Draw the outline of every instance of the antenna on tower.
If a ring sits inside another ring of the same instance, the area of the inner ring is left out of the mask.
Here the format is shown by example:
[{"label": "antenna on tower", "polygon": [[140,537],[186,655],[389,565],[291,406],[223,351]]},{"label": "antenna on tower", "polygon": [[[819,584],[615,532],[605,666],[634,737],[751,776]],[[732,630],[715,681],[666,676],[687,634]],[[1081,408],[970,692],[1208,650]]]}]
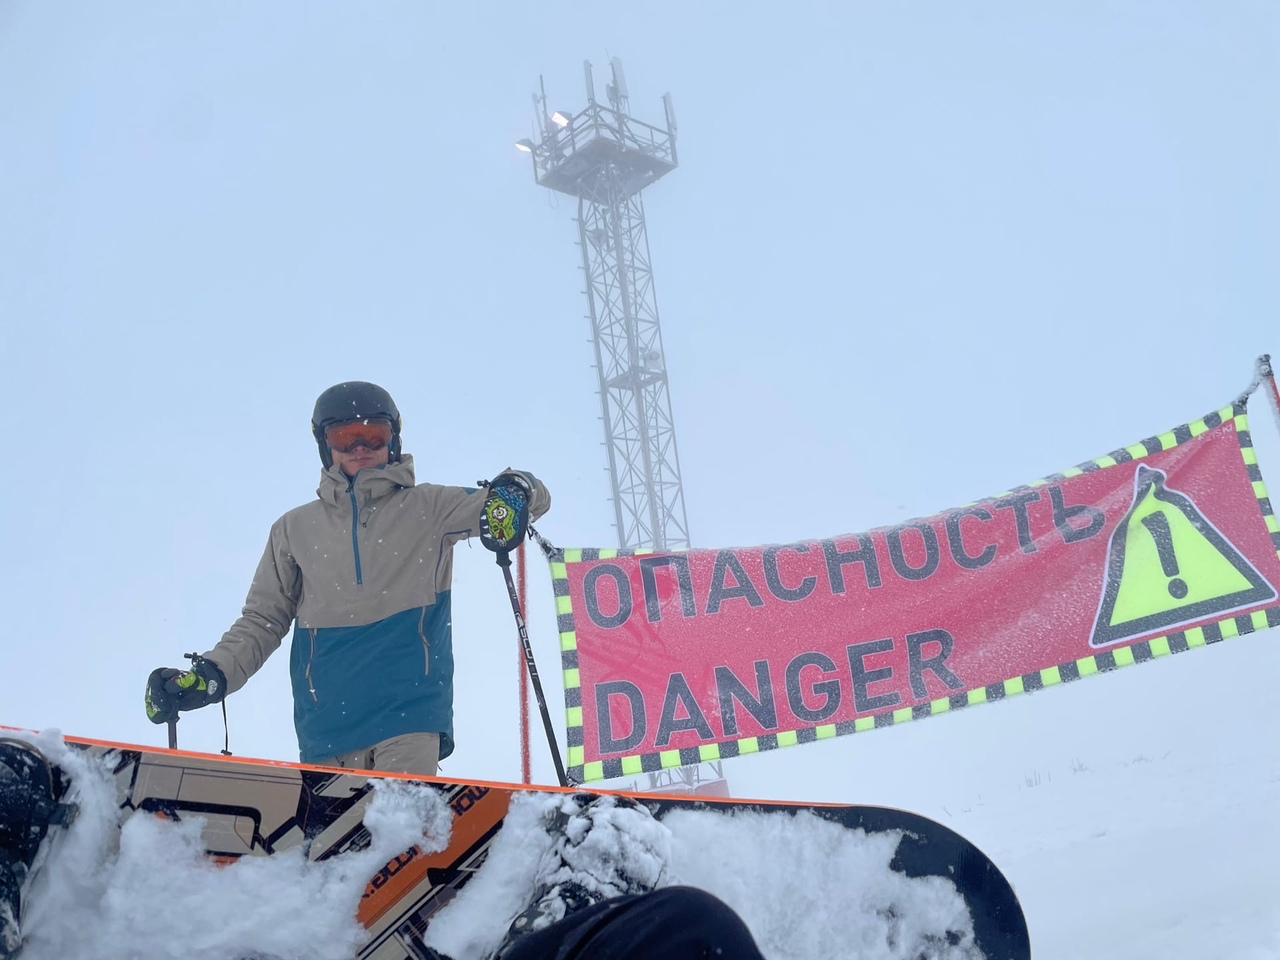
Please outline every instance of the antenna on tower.
[{"label": "antenna on tower", "polygon": [[539,75],[539,91],[533,95],[535,111],[535,117],[540,135],[544,138],[548,137],[549,132],[544,77]]},{"label": "antenna on tower", "polygon": [[610,63],[612,78],[612,83],[606,85],[606,92],[609,100],[615,111],[626,114],[628,107],[628,93],[622,66],[620,58],[612,57]]}]

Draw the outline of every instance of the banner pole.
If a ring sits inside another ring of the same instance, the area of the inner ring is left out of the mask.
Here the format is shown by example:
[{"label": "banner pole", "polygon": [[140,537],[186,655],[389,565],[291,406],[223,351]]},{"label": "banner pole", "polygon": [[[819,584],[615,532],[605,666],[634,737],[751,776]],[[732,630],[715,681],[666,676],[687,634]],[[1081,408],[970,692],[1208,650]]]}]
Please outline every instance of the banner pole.
[{"label": "banner pole", "polygon": [[[520,721],[522,783],[532,784],[530,734],[529,693],[528,673],[525,669],[522,649],[519,665]],[[519,593],[519,606],[522,611],[527,611],[527,572],[525,544],[522,542],[517,550],[517,578]]]}]

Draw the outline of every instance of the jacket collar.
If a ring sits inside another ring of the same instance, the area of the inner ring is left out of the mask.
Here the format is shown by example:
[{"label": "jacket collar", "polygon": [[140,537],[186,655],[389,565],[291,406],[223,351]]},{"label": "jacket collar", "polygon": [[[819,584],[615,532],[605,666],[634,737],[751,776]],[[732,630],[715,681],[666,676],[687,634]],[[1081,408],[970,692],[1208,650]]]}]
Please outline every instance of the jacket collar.
[{"label": "jacket collar", "polygon": [[322,501],[337,506],[348,505],[352,487],[361,499],[383,497],[400,488],[407,488],[416,485],[412,455],[403,455],[400,462],[377,468],[361,470],[353,480],[347,477],[336,464],[322,472],[317,494]]}]

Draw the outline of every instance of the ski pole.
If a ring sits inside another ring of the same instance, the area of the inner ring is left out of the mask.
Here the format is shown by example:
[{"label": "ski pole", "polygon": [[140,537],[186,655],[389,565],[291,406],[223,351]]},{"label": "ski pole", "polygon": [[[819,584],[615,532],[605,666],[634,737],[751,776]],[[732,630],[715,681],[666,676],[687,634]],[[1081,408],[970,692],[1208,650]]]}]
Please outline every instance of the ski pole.
[{"label": "ski pole", "polygon": [[568,783],[545,698],[540,681],[524,618],[521,610],[517,591],[512,578],[509,551],[497,551],[497,563],[502,569],[518,630],[528,671],[542,718],[558,779],[561,786],[568,786]]}]

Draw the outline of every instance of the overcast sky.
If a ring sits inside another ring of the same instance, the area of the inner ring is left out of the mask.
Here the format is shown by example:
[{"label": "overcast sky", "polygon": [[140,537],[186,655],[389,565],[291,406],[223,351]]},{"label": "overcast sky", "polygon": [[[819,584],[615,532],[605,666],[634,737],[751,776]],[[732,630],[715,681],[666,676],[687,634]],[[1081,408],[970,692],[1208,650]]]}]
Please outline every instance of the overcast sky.
[{"label": "overcast sky", "polygon": [[[146,674],[213,645],[237,616],[273,519],[313,496],[320,468],[307,420],[317,393],[339,379],[374,379],[396,396],[420,480],[468,485],[513,464],[544,478],[556,504],[539,529],[560,546],[616,546],[572,203],[537,187],[514,141],[532,134],[531,94],[543,74],[551,108],[585,106],[582,60],[593,59],[602,96],[608,55],[624,60],[634,116],[660,123],[664,91],[674,97],[681,167],[644,194],[691,536],[703,548],[823,537],[934,513],[1091,458],[1222,406],[1247,386],[1257,354],[1277,350],[1280,7],[1271,2],[627,4],[65,3],[0,3],[0,354],[9,438],[0,524],[0,723],[122,741],[164,743],[141,709]],[[726,763],[733,793],[914,804],[945,778],[1013,776],[1050,759],[1182,743],[1189,717],[1229,697],[1234,735],[1275,743],[1277,722],[1242,678],[1280,669],[1273,631],[1070,687],[919,724]],[[443,767],[450,776],[518,779],[517,638],[499,571],[482,547],[459,546],[456,566],[457,752]],[[233,752],[296,759],[285,653],[228,701]],[[564,722],[549,577],[533,562],[531,629],[558,729]],[[181,745],[207,751],[222,747],[221,716],[209,709],[182,719]],[[1260,401],[1252,409],[1266,476],[1280,485],[1276,427]],[[493,330],[520,345],[511,357],[484,350]],[[553,779],[545,746],[535,743],[535,777]],[[834,520],[823,491],[834,482],[844,491]],[[1200,727],[1207,775],[1212,775],[1212,733]]]}]

